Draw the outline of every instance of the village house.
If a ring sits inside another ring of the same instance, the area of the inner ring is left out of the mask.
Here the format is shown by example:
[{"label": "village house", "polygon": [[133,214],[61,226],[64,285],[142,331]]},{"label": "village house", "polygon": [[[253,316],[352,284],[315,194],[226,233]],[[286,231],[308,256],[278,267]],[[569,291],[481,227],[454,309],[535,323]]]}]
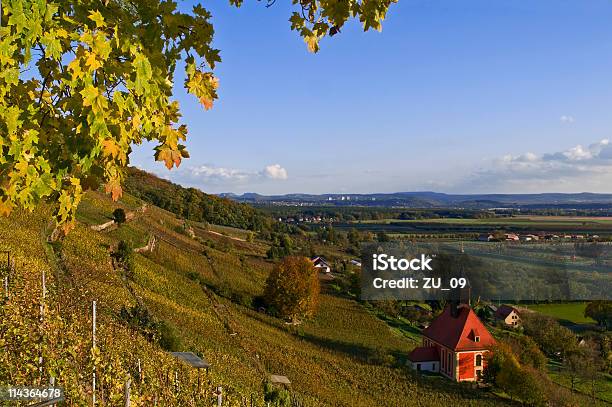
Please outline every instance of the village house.
[{"label": "village house", "polygon": [[327,261],[322,257],[318,256],[310,258],[312,259],[309,260],[313,263],[314,267],[319,269],[319,272],[324,273],[330,273],[331,271],[331,267]]},{"label": "village house", "polygon": [[520,315],[517,309],[513,307],[506,305],[502,305],[496,310],[495,315],[496,319],[503,321],[504,324],[508,326],[515,327],[520,326],[521,321],[520,319]]},{"label": "village house", "polygon": [[438,372],[454,381],[477,381],[481,379],[486,363],[486,355],[496,342],[470,306],[463,304],[450,304],[422,333],[423,337],[422,346],[414,349],[408,356],[409,363],[414,370],[421,371]]},{"label": "village house", "polygon": [[513,233],[506,233],[505,236],[505,240],[508,241],[519,241],[519,237],[517,234]]}]

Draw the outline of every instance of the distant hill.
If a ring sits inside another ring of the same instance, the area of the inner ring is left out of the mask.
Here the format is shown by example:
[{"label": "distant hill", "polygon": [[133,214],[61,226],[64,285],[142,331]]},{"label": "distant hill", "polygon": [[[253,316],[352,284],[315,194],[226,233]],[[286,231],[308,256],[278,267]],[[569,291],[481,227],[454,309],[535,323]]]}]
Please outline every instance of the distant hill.
[{"label": "distant hill", "polygon": [[280,204],[298,204],[344,206],[373,206],[419,208],[469,208],[476,209],[499,208],[574,208],[579,209],[612,208],[612,194],[582,193],[553,193],[531,194],[450,194],[427,191],[420,192],[408,192],[361,194],[292,194],[267,196],[254,193],[246,193],[242,195],[230,194],[221,194],[227,198],[240,202],[259,204],[271,203]]},{"label": "distant hill", "polygon": [[125,190],[132,195],[186,219],[198,222],[204,221],[214,224],[258,231],[267,227],[271,221],[268,217],[249,205],[215,195],[207,194],[195,188],[186,188],[155,176],[151,174],[130,166],[125,184]]}]

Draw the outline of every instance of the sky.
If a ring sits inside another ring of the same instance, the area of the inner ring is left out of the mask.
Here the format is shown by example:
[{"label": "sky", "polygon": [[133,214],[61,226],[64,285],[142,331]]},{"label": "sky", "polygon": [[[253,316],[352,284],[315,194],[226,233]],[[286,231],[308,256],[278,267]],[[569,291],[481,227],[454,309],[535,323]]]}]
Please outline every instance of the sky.
[{"label": "sky", "polygon": [[222,63],[214,70],[220,81],[219,98],[212,110],[206,111],[182,87],[182,74],[176,79],[175,94],[189,130],[187,145],[191,158],[170,172],[154,160],[151,144],[135,147],[130,163],[178,183],[212,193],[365,193],[427,190],[458,193],[612,192],[612,133],[612,1],[590,0],[519,1],[499,0],[401,0],[391,6],[381,32],[363,30],[357,22],[349,23],[339,35],[322,40],[320,53],[310,54],[301,38],[290,30],[288,19],[293,8],[289,1],[279,0],[267,9],[264,2],[246,0],[241,8],[232,8],[227,1],[214,0],[202,3],[212,12],[215,29],[215,46],[221,50]]}]

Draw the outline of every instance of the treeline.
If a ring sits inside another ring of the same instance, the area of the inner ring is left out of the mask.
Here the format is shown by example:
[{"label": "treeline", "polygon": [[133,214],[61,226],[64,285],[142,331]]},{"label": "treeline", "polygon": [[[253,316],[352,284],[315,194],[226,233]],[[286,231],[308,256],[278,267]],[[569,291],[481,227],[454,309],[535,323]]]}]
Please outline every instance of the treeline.
[{"label": "treeline", "polygon": [[281,219],[293,218],[297,220],[304,218],[320,217],[326,219],[333,219],[337,222],[364,221],[390,219],[413,220],[445,218],[469,219],[488,218],[499,216],[503,217],[508,215],[497,215],[491,211],[483,210],[461,209],[398,209],[382,207],[334,207],[318,206],[304,207],[260,206],[261,209],[275,218],[283,218]]},{"label": "treeline", "polygon": [[228,199],[204,193],[196,188],[186,188],[162,179],[136,168],[130,167],[124,185],[127,192],[143,200],[186,219],[198,222],[203,222],[257,231],[269,229],[272,223],[272,219],[254,208],[246,204],[237,203]]},{"label": "treeline", "polygon": [[527,207],[522,207],[519,209],[500,209],[494,211],[499,215],[525,215],[548,216],[564,216],[587,217],[591,217],[595,216],[600,217],[607,217],[612,216],[612,208],[609,208],[610,204],[591,204],[594,208],[574,208],[567,204],[568,208],[558,207],[545,207],[541,208]]}]

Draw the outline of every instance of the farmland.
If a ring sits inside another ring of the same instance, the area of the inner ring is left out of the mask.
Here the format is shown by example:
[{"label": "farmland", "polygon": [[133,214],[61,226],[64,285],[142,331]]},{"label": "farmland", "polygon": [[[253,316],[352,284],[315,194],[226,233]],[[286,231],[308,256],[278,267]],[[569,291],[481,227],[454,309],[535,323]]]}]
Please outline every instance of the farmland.
[{"label": "farmland", "polygon": [[572,303],[557,303],[549,304],[527,305],[525,306],[532,310],[555,318],[561,321],[567,321],[574,324],[594,324],[595,322],[590,318],[583,315],[587,304],[583,302],[574,302]]},{"label": "farmland", "polygon": [[473,235],[481,233],[488,233],[494,230],[504,230],[508,232],[525,233],[535,233],[542,232],[580,234],[590,235],[595,234],[605,237],[611,236],[612,218],[608,217],[545,216],[520,216],[487,218],[482,219],[474,218],[446,218],[419,220],[394,219],[370,220],[334,223],[334,226],[342,230],[354,229],[373,232],[383,231],[396,234],[454,234]]},{"label": "farmland", "polygon": [[[25,347],[34,349],[41,336],[46,345],[42,367],[44,378],[52,372],[66,389],[67,396],[77,405],[86,404],[91,397],[91,369],[96,365],[98,372],[98,398],[103,405],[111,405],[121,399],[125,377],[129,374],[134,378],[133,405],[149,405],[154,398],[166,405],[206,405],[214,399],[212,390],[221,384],[227,405],[236,405],[252,398],[263,406],[263,383],[271,373],[290,377],[293,397],[305,406],[438,405],[504,405],[505,401],[484,390],[477,390],[444,381],[421,379],[404,367],[405,356],[415,345],[414,339],[407,338],[354,300],[331,293],[323,294],[317,316],[294,327],[249,307],[254,296],[259,295],[273,263],[265,258],[268,243],[260,240],[249,242],[222,235],[238,237],[244,232],[216,227],[211,234],[204,224],[192,223],[193,237],[184,231],[184,221],[173,214],[152,206],[126,224],[100,233],[88,227],[109,220],[116,206],[135,212],[143,203],[127,195],[116,205],[102,194],[89,192],[79,213],[77,227],[59,244],[50,247],[46,242],[48,207],[34,214],[15,212],[11,217],[0,219],[2,250],[10,250],[16,260],[13,308],[23,310],[10,319],[3,318],[0,327],[6,345],[0,353],[3,364],[19,374],[1,374],[2,383],[17,381],[24,384],[39,381],[37,353],[26,359],[14,359],[14,348]],[[127,324],[121,315],[137,306],[143,307],[170,332],[174,349],[193,352],[206,358],[212,367],[200,391],[196,390],[196,373],[169,356],[160,345],[150,342],[138,326]],[[136,246],[143,245],[151,234],[157,237],[156,250],[135,255],[134,275],[127,276],[113,265],[110,255],[122,239]],[[36,323],[38,306],[29,299],[38,297],[42,269],[47,274],[46,325]],[[97,300],[98,316],[98,357],[90,360],[91,332],[91,303]],[[41,331],[24,342],[19,332],[28,331],[28,326],[38,326]],[[172,391],[175,385],[182,389],[179,393]]]}]

